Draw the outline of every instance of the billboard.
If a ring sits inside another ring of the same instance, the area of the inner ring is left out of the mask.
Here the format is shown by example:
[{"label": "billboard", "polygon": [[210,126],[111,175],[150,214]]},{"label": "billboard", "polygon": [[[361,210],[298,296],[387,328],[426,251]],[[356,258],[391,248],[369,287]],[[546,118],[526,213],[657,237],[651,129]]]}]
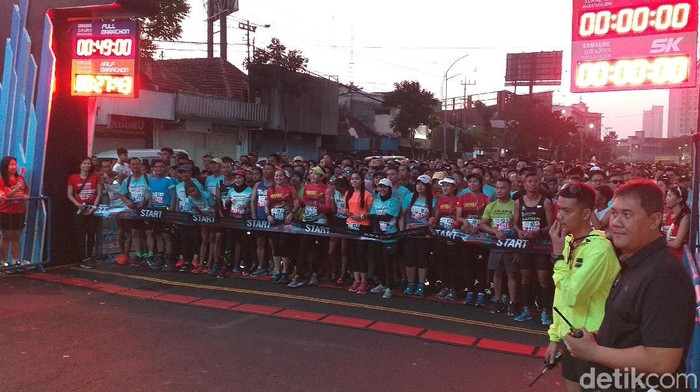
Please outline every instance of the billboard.
[{"label": "billboard", "polygon": [[588,0],[573,0],[571,92],[585,92],[675,88],[695,86],[696,80],[698,1],[661,0],[609,0],[601,3]]},{"label": "billboard", "polygon": [[506,63],[506,69],[505,86],[512,86],[556,85],[561,85],[562,65],[562,51],[553,51],[549,52],[519,53],[511,53],[507,54]]},{"label": "billboard", "polygon": [[122,20],[118,21],[80,22],[72,23],[71,70],[71,95],[75,96],[136,97],[136,67],[139,56],[138,43],[139,38],[135,20]]}]

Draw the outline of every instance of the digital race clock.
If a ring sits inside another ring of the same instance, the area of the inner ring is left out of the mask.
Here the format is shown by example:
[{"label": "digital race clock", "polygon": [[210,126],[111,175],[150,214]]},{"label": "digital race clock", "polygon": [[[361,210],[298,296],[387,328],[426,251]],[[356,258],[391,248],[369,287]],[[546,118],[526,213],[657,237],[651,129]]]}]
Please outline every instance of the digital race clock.
[{"label": "digital race clock", "polygon": [[664,1],[656,0],[647,1],[639,0],[574,0],[572,32],[572,71],[571,92],[615,91],[620,90],[686,87],[694,87],[696,80],[696,55],[698,15],[698,2],[668,0]]},{"label": "digital race clock", "polygon": [[135,97],[137,92],[136,85],[136,68],[138,57],[138,38],[136,22],[132,20],[121,21],[75,22],[72,26],[73,31],[72,50],[72,95],[85,96]]}]

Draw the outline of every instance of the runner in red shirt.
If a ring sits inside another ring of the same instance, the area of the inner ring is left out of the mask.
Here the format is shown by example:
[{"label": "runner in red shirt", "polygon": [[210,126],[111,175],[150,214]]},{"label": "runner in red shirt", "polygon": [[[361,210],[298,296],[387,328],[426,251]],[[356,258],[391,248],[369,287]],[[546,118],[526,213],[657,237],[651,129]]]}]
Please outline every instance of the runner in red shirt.
[{"label": "runner in red shirt", "polygon": [[74,225],[76,232],[77,249],[82,257],[81,267],[90,269],[95,267],[95,261],[93,256],[96,240],[96,236],[99,219],[92,214],[101,199],[103,187],[99,175],[93,172],[91,158],[87,157],[82,160],[80,166],[79,173],[70,175],[67,182],[67,197],[75,206],[77,210],[74,220]]},{"label": "runner in red shirt", "polygon": [[[299,208],[299,201],[296,190],[293,186],[289,185],[290,173],[281,169],[277,169],[274,175],[274,185],[267,190],[266,204],[265,209],[268,221],[272,224],[290,224],[294,215]],[[291,255],[291,251],[290,242],[292,238],[290,234],[281,232],[272,232],[270,235],[273,245],[273,259],[275,272],[279,272],[273,278],[272,283],[288,283],[288,277],[289,259]]]},{"label": "runner in red shirt", "polygon": [[[26,204],[22,201],[8,201],[5,199],[27,199],[30,195],[24,178],[18,173],[17,162],[15,158],[10,156],[5,156],[0,162],[0,229],[2,238],[0,247],[2,259],[1,263],[3,267],[8,267],[14,265],[26,265],[30,263],[21,259],[19,254],[20,246],[20,234],[25,225]],[[11,261],[9,257],[11,251]]]},{"label": "runner in red shirt", "polygon": [[[438,265],[438,276],[442,284],[442,288],[435,298],[453,301],[457,300],[456,289],[458,288],[460,275],[457,251],[457,244],[453,241],[438,238],[434,240],[433,245],[435,253],[435,259]],[[459,227],[456,214],[459,201],[455,194],[455,180],[449,177],[447,177],[439,182],[443,196],[436,203],[434,210],[434,217],[430,219],[429,227],[441,230],[451,231]]]}]

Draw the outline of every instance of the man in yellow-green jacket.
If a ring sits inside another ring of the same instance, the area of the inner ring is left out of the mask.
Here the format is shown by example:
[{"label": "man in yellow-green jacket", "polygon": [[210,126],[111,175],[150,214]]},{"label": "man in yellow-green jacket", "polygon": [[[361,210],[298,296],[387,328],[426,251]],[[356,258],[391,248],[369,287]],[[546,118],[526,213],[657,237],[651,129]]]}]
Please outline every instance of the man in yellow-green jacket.
[{"label": "man in yellow-green jacket", "polygon": [[[605,303],[613,283],[620,269],[620,265],[612,244],[606,237],[604,232],[593,229],[590,223],[590,217],[594,208],[595,192],[590,186],[577,182],[573,182],[564,186],[559,194],[557,219],[550,229],[553,249],[554,269],[553,278],[555,285],[554,305],[575,328],[585,328],[590,331],[597,331],[602,322],[605,312]],[[562,343],[562,374],[564,378],[566,391],[580,391],[580,377],[590,370],[592,364],[573,358]],[[564,342],[566,336],[570,331],[569,325],[555,312],[553,316],[553,322],[548,331],[550,342],[545,357],[546,362],[553,362],[560,343]]]}]

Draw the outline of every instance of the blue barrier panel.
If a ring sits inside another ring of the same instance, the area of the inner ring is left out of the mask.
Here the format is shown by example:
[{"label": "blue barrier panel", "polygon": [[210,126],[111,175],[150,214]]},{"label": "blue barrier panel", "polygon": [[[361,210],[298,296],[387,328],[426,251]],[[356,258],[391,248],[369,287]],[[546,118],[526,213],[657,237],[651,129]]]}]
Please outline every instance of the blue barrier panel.
[{"label": "blue barrier panel", "polygon": [[[686,359],[686,373],[698,375],[700,372],[700,275],[698,271],[698,264],[687,245],[684,249],[683,263],[692,279],[696,296],[696,310],[694,331]],[[698,392],[698,388],[692,388],[693,392]]]}]

